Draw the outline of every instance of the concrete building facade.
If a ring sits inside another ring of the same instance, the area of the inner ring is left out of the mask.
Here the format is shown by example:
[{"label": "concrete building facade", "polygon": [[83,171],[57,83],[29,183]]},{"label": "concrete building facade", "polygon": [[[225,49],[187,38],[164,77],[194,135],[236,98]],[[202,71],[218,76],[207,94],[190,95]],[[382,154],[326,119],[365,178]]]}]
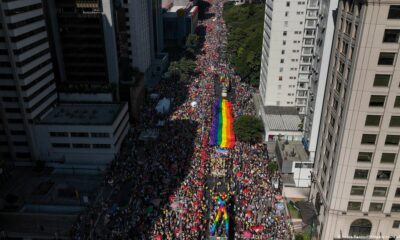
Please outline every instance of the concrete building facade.
[{"label": "concrete building facade", "polygon": [[400,140],[400,60],[399,56],[400,20],[400,0],[378,0],[358,1],[340,0],[336,17],[336,24],[322,111],[313,176],[313,181],[310,198],[315,205],[318,217],[317,233],[320,239],[348,239],[356,237],[360,239],[396,239],[400,234],[400,190],[399,186],[400,170],[399,144]]},{"label": "concrete building facade", "polygon": [[14,160],[14,164],[21,164],[32,163],[32,159],[36,159],[37,155],[37,144],[34,140],[33,129],[33,124],[47,114],[51,110],[57,99],[57,95],[51,58],[46,25],[43,13],[43,6],[41,0],[32,0],[30,1],[0,1],[0,8],[0,113],[2,121],[0,133],[1,144],[0,149],[2,157]]},{"label": "concrete building facade", "polygon": [[35,125],[35,132],[36,140],[40,142],[39,149],[40,155],[40,159],[47,162],[47,165],[56,167],[58,169],[63,169],[79,168],[104,170],[107,165],[112,161],[119,152],[121,144],[128,132],[129,128],[128,104],[97,103],[95,104],[88,103],[86,104],[60,104],[47,116],[41,121]]},{"label": "concrete building facade", "polygon": [[107,0],[92,0],[88,1],[68,0],[46,0],[47,9],[46,14],[52,35],[54,59],[56,61],[60,80],[64,83],[87,83],[101,85],[109,83],[117,84],[119,80],[119,76],[118,59],[115,27],[115,14],[113,1]]}]

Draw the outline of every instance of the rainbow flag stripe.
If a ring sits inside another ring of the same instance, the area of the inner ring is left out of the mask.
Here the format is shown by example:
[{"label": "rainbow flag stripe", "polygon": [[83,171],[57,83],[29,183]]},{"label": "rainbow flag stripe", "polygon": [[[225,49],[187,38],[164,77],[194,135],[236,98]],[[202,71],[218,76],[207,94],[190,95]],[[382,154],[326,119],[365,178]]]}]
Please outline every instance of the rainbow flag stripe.
[{"label": "rainbow flag stripe", "polygon": [[211,128],[210,140],[209,144],[213,146],[217,145],[222,148],[229,149],[233,148],[235,144],[235,138],[233,128],[232,103],[225,99],[216,100],[213,105],[213,114],[214,116]]}]

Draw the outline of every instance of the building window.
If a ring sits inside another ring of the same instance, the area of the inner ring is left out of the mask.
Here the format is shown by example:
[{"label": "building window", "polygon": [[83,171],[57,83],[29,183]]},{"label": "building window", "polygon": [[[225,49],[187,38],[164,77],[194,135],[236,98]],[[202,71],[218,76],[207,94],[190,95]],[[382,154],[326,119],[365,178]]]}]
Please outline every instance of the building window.
[{"label": "building window", "polygon": [[379,197],[385,197],[387,192],[387,187],[374,187],[373,191],[372,196]]},{"label": "building window", "polygon": [[347,210],[352,211],[360,211],[361,209],[361,202],[354,202],[350,201],[349,203],[348,201],[348,206]]},{"label": "building window", "polygon": [[93,144],[93,148],[99,148],[106,149],[111,148],[111,145],[109,144]]},{"label": "building window", "polygon": [[400,5],[391,5],[389,11],[388,15],[388,19],[400,19]]},{"label": "building window", "polygon": [[283,36],[287,36],[287,31],[283,31]]},{"label": "building window", "polygon": [[387,87],[389,84],[390,79],[390,75],[386,74],[376,74],[375,77],[373,85],[375,87]]},{"label": "building window", "polygon": [[90,148],[90,144],[72,144],[73,148]]},{"label": "building window", "polygon": [[356,169],[354,175],[354,179],[367,179],[368,177],[369,170],[361,169]]},{"label": "building window", "polygon": [[290,2],[288,0],[286,3],[287,8],[288,7],[290,6]]},{"label": "building window", "polygon": [[382,153],[381,159],[381,163],[394,163],[396,157],[396,153]]},{"label": "building window", "polygon": [[281,58],[280,63],[284,63],[284,59],[282,59]]},{"label": "building window", "polygon": [[400,212],[400,204],[392,204],[391,212]]},{"label": "building window", "polygon": [[55,148],[70,148],[70,144],[64,143],[52,143],[52,147]]},{"label": "building window", "polygon": [[399,41],[400,33],[400,29],[386,29],[384,35],[384,37],[383,42],[388,43],[398,43]]},{"label": "building window", "polygon": [[395,108],[399,108],[400,106],[400,96],[396,96],[394,106]]},{"label": "building window", "polygon": [[365,190],[365,186],[352,186],[351,190],[350,195],[356,195],[360,196],[364,195]]},{"label": "building window", "polygon": [[71,137],[87,137],[90,135],[88,133],[80,132],[72,132],[71,135]]},{"label": "building window", "polygon": [[50,136],[53,137],[68,137],[68,133],[66,132],[50,132]]},{"label": "building window", "polygon": [[400,228],[400,220],[396,220],[393,222],[393,226],[391,227],[396,228]]},{"label": "building window", "polygon": [[390,180],[391,175],[391,171],[385,170],[379,170],[377,174],[377,178],[375,179],[380,180]]},{"label": "building window", "polygon": [[375,212],[380,211],[382,211],[383,207],[383,203],[377,203],[371,202],[370,204],[369,211]]},{"label": "building window", "polygon": [[400,136],[398,135],[387,135],[385,140],[385,144],[388,145],[397,145],[399,144]]},{"label": "building window", "polygon": [[371,95],[369,105],[371,107],[383,107],[385,103],[386,96],[384,95]]},{"label": "building window", "polygon": [[365,126],[379,126],[380,124],[381,116],[379,115],[367,115],[365,123]]},{"label": "building window", "polygon": [[100,133],[91,133],[91,137],[98,138],[106,138],[110,137],[110,134],[108,133],[102,133],[98,132]]},{"label": "building window", "polygon": [[400,188],[397,188],[395,192],[395,197],[398,197],[396,198],[400,197]]},{"label": "building window", "polygon": [[379,56],[378,65],[393,65],[395,57],[395,53],[387,52],[381,52]]},{"label": "building window", "polygon": [[389,125],[391,127],[400,127],[400,116],[391,116],[391,119]]},{"label": "building window", "polygon": [[362,137],[361,144],[375,144],[377,135],[375,134],[363,134]]},{"label": "building window", "polygon": [[371,162],[372,156],[373,153],[371,152],[359,152],[357,160],[359,162]]}]

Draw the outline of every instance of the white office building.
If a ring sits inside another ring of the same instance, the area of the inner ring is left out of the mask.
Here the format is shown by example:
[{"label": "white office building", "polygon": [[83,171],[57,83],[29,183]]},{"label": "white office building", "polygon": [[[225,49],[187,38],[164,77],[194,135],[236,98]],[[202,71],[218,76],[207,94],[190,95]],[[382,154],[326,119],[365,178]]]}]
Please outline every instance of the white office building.
[{"label": "white office building", "polygon": [[400,235],[400,189],[399,185],[400,173],[399,149],[400,137],[400,60],[399,56],[400,26],[400,0],[376,0],[360,1],[340,0],[336,14],[335,29],[325,91],[317,143],[310,200],[314,203],[318,217],[316,223],[319,239],[376,239],[393,240]]},{"label": "white office building", "polygon": [[40,119],[49,112],[57,99],[57,95],[49,46],[43,10],[42,1],[38,0],[22,1],[0,1],[0,114],[2,122],[0,132],[0,149],[2,156],[14,160],[15,164],[25,164],[30,162],[37,157],[37,145],[34,139],[32,128],[34,122]]}]

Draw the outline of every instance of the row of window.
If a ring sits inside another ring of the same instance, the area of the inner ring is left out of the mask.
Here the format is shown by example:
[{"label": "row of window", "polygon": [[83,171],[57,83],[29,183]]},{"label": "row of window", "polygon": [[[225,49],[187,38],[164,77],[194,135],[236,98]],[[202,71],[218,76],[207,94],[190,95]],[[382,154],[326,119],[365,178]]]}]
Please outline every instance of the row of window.
[{"label": "row of window", "polygon": [[[362,202],[350,201],[349,200],[347,210],[352,211],[360,211],[362,206]],[[372,202],[370,203],[369,212],[375,212],[382,211],[383,209],[383,203],[376,202]],[[400,204],[392,204],[391,211],[392,212],[400,212]]]},{"label": "row of window", "polygon": [[[350,195],[357,196],[364,196],[365,194],[366,186],[352,186],[351,190]],[[388,188],[386,187],[374,187],[373,191],[372,196],[377,197],[386,197],[387,191],[388,193]],[[395,192],[395,196],[396,198],[400,198],[400,188],[397,188]]]},{"label": "row of window", "polygon": [[[376,144],[377,134],[364,134],[362,135],[361,144],[365,144],[372,145]],[[386,136],[384,144],[387,145],[398,145],[400,141],[400,135],[394,135],[388,134]]]},{"label": "row of window", "polygon": [[[392,175],[392,171],[388,170],[378,170],[376,177],[376,180],[382,181],[386,181],[390,180]],[[369,171],[368,169],[356,169],[354,173],[354,177],[352,178],[362,180],[368,179]]]},{"label": "row of window", "polygon": [[[67,132],[50,132],[50,136],[53,137],[69,137],[67,136],[76,137],[89,137],[89,134],[89,133],[85,132],[71,132],[70,134]],[[109,133],[99,132],[92,132],[94,133],[90,133],[90,135],[91,137],[98,138],[106,138],[110,137],[110,135]]]},{"label": "row of window", "polygon": [[[365,126],[380,126],[380,122],[381,122],[382,115],[367,115],[365,123]],[[391,116],[390,122],[389,123],[389,127],[400,127],[400,116]]]},{"label": "row of window", "polygon": [[[365,162],[363,163],[371,162],[373,154],[373,152],[359,152],[357,159],[357,162]],[[383,163],[390,163],[390,164],[395,162],[396,157],[396,153],[382,153],[380,162]]]},{"label": "row of window", "polygon": [[[384,107],[387,95],[371,95],[369,103],[370,108],[371,107]],[[400,96],[396,96],[393,108],[400,108]]]},{"label": "row of window", "polygon": [[[92,144],[75,143],[77,144],[72,144],[72,148],[81,148],[79,149],[86,148],[91,148],[92,145],[92,148],[103,149],[107,149],[111,148],[111,145],[109,144]],[[52,147],[55,148],[71,148],[71,144],[67,143],[52,143]]]}]

